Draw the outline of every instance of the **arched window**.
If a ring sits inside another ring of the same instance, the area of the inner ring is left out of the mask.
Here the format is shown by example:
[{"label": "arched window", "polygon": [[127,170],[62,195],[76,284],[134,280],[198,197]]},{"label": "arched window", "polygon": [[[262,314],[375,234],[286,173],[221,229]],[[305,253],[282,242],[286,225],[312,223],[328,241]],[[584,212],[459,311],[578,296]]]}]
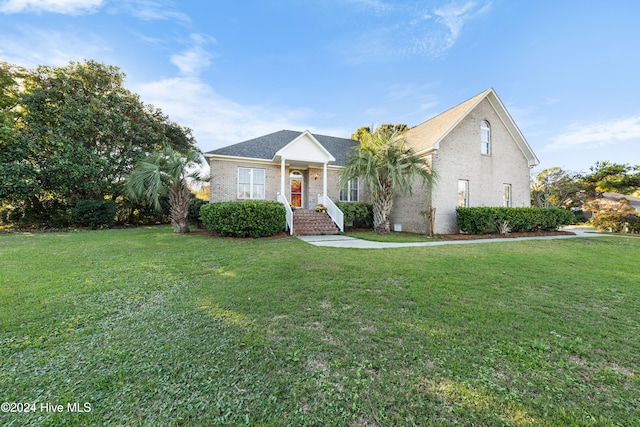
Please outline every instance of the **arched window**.
[{"label": "arched window", "polygon": [[491,155],[491,132],[489,123],[486,121],[481,121],[481,154],[486,155]]}]

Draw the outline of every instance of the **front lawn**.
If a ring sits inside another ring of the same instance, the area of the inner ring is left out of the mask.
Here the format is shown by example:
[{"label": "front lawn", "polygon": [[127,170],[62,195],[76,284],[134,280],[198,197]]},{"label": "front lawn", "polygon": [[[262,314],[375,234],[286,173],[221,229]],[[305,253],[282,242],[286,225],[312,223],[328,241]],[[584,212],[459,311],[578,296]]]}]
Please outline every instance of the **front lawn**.
[{"label": "front lawn", "polygon": [[0,235],[0,402],[17,402],[10,409],[19,410],[19,403],[34,403],[35,413],[0,412],[0,425],[246,425],[510,425],[554,426],[559,425],[640,425],[640,290],[638,270],[640,238],[614,237],[364,250],[316,247],[290,237],[278,239],[225,239],[174,235],[168,226],[125,230]]}]

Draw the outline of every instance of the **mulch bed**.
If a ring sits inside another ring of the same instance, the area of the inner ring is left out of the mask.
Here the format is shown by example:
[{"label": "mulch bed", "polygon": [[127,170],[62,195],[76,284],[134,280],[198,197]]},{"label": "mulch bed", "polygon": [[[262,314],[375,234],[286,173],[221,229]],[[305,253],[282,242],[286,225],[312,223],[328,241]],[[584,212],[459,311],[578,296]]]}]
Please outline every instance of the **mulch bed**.
[{"label": "mulch bed", "polygon": [[495,233],[475,235],[467,234],[453,234],[437,235],[444,240],[475,240],[482,239],[505,238],[533,237],[546,236],[550,236],[575,235],[575,233],[567,231],[562,231],[547,231],[525,232],[514,232],[502,235],[502,234]]},{"label": "mulch bed", "polygon": [[[495,233],[475,235],[469,234],[445,234],[435,236],[442,240],[475,240],[482,239],[505,238],[531,237],[546,236],[575,235],[575,233],[567,231],[539,231],[535,232],[530,232],[510,233],[503,235]],[[0,229],[0,233],[22,233],[45,232],[58,232],[81,231],[86,231],[91,230],[88,228],[74,227],[72,228],[14,228]],[[191,229],[189,235],[197,235],[232,240],[242,239],[259,240],[274,240],[289,237],[289,233],[283,231],[273,236],[258,238],[248,238],[222,237],[214,234],[205,229]],[[372,231],[369,229],[357,229],[357,231]],[[121,226],[113,228],[135,228],[134,226],[130,227],[125,227]],[[349,231],[356,231],[355,230],[347,230],[347,236]]]}]

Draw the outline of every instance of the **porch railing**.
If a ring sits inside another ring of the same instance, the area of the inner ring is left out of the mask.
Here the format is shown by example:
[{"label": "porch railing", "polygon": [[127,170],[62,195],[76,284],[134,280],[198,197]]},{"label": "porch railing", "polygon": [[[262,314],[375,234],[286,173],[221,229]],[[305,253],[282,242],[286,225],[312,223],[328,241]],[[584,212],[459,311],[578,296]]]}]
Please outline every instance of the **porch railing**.
[{"label": "porch railing", "polygon": [[286,197],[283,194],[279,193],[277,195],[277,200],[285,206],[286,214],[286,222],[287,228],[289,231],[291,236],[292,234],[293,236],[293,212]]},{"label": "porch railing", "polygon": [[341,232],[344,232],[344,214],[335,204],[329,197],[324,197],[324,195],[318,194],[318,203],[326,207],[328,214],[337,225]]}]

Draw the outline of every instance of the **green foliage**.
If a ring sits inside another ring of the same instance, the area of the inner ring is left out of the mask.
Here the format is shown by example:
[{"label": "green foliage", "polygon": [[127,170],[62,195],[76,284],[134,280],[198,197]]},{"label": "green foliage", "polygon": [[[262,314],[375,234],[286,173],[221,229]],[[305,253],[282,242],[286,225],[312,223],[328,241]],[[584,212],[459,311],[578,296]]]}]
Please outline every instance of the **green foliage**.
[{"label": "green foliage", "polygon": [[364,228],[373,228],[373,207],[371,203],[357,202],[335,202],[336,206],[344,213],[344,223],[353,223],[353,227]]},{"label": "green foliage", "polygon": [[163,150],[151,154],[141,161],[137,163],[134,169],[129,175],[126,182],[127,193],[133,200],[147,202],[160,210],[160,196],[168,196],[170,208],[171,222],[176,233],[185,233],[189,231],[188,222],[190,202],[193,196],[187,185],[189,181],[197,183],[205,180],[198,168],[201,160],[201,152],[196,149],[189,150],[185,153],[166,146]]},{"label": "green foliage", "polygon": [[394,196],[400,194],[410,194],[412,186],[420,177],[423,184],[432,184],[434,176],[424,157],[418,156],[411,148],[406,146],[404,136],[398,130],[391,133],[387,130],[380,130],[370,134],[364,134],[360,142],[349,155],[347,163],[340,173],[339,186],[344,188],[351,179],[358,178],[362,180],[373,198],[373,208],[374,228],[377,232],[386,233],[390,232],[389,218],[393,205]]},{"label": "green foliage", "polygon": [[383,124],[375,128],[372,132],[372,127],[367,126],[363,126],[357,129],[349,138],[359,141],[361,141],[369,135],[376,132],[391,135],[394,133],[401,133],[405,132],[409,127],[405,124]]},{"label": "green foliage", "polygon": [[[24,212],[28,213],[27,199],[36,198],[40,200],[53,199],[61,206],[74,206],[80,200],[99,200],[107,197],[124,203],[124,180],[137,162],[149,153],[169,146],[185,152],[195,146],[191,131],[170,121],[160,110],[142,103],[138,96],[123,87],[124,75],[118,68],[93,61],[71,62],[66,67],[51,67],[41,66],[32,71],[19,70],[0,64],[0,163],[0,199],[5,203],[24,204]],[[59,221],[52,219],[41,218],[50,225]],[[31,216],[23,214],[23,221]]]},{"label": "green foliage", "polygon": [[601,192],[613,192],[623,194],[631,194],[640,189],[640,165],[633,166],[627,163],[625,164],[613,163],[609,161],[598,161],[595,165],[590,168],[590,173],[585,175],[581,181],[589,193],[594,194]]},{"label": "green foliage", "polygon": [[264,237],[274,235],[283,230],[286,225],[286,215],[284,206],[280,202],[270,201],[243,201],[239,202],[225,202],[211,203],[201,207],[200,219],[207,229],[222,236],[245,237]]},{"label": "green foliage", "polygon": [[108,228],[113,226],[114,224],[116,213],[116,203],[112,200],[106,200],[80,200],[70,211],[70,221],[72,225],[83,226],[93,228]]},{"label": "green foliage", "polygon": [[472,234],[480,234],[484,232],[495,232],[499,224],[507,224],[509,229],[514,232],[526,232],[540,230],[553,230],[563,225],[567,225],[574,222],[574,217],[571,211],[558,208],[516,208],[494,207],[459,207],[456,209],[457,215],[457,224],[461,231]]},{"label": "green foliage", "polygon": [[590,220],[590,222],[593,226],[602,231],[606,231],[618,233],[622,232],[633,233],[640,233],[640,215],[629,212],[610,212],[608,213],[594,215]]},{"label": "green foliage", "polygon": [[202,228],[203,224],[200,218],[201,207],[209,203],[208,201],[197,198],[194,194],[191,194],[188,218],[190,222],[196,225],[196,228]]},{"label": "green foliage", "polygon": [[552,167],[541,171],[532,181],[531,186],[531,193],[532,205],[542,208],[555,207],[559,207],[566,208],[576,206],[580,204],[577,198],[578,194],[583,188],[578,174],[566,171],[558,167]]}]

